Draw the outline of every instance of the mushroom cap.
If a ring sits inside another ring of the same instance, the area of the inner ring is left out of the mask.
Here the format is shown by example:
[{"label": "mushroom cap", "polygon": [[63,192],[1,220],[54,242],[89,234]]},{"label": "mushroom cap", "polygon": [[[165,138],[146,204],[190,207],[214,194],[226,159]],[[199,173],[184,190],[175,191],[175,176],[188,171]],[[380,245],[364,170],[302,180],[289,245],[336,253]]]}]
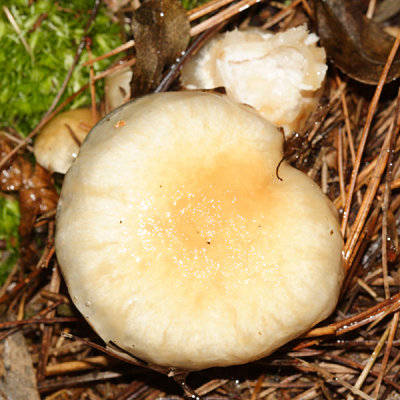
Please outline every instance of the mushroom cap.
[{"label": "mushroom cap", "polygon": [[40,132],[34,143],[34,154],[38,163],[51,172],[56,172],[65,174],[78,154],[80,146],[89,131],[94,124],[92,112],[90,108],[81,108],[63,112],[59,114],[47,123]]},{"label": "mushroom cap", "polygon": [[280,33],[274,34],[255,28],[246,31],[236,30],[217,35],[206,44],[200,52],[186,63],[181,74],[181,81],[183,86],[188,89],[211,89],[221,86],[225,87],[227,95],[238,102],[250,105],[256,109],[268,120],[278,126],[282,126],[287,136],[303,127],[310,113],[316,108],[320,95],[320,88],[324,79],[327,68],[325,50],[316,45],[318,38],[315,34],[309,34],[305,26],[299,26]]},{"label": "mushroom cap", "polygon": [[328,316],[336,306],[342,275],[342,240],[335,209],[317,185],[303,173],[282,162],[282,134],[271,124],[248,107],[236,105],[224,96],[198,92],[178,92],[149,95],[120,107],[97,124],[86,139],[76,160],[65,177],[57,214],[56,235],[56,253],[72,299],[77,307],[106,343],[113,342],[135,356],[154,364],[192,370],[245,363],[265,356]]}]

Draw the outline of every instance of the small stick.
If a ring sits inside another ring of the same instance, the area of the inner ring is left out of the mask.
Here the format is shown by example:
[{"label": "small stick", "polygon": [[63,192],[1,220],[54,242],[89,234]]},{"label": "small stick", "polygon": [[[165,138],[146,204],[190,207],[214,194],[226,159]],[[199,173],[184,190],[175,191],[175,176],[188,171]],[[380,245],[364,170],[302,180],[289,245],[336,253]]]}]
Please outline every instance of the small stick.
[{"label": "small stick", "polygon": [[113,56],[131,48],[134,47],[135,43],[134,40],[129,40],[129,41],[104,54],[92,59],[90,59],[82,64],[82,66],[86,66],[94,64],[94,63]]},{"label": "small stick", "polygon": [[378,319],[389,310],[394,313],[400,310],[400,293],[397,293],[387,300],[385,300],[366,310],[358,314],[331,324],[325,327],[315,328],[307,332],[304,336],[305,338],[328,335],[340,335],[359,328]]},{"label": "small stick", "polygon": [[[51,345],[51,340],[53,333],[53,325],[48,325],[44,327],[39,355],[39,358],[37,368],[37,373],[36,375],[38,383],[44,380],[46,375],[46,367],[48,360],[49,353],[49,349]],[[53,268],[52,275],[49,287],[49,291],[57,293],[59,292],[61,281],[61,279],[56,262]],[[49,313],[48,317],[53,318],[55,315],[55,310],[53,310]],[[51,306],[52,302],[48,300],[47,306]]]},{"label": "small stick", "polygon": [[[340,96],[341,100],[343,113],[345,120],[345,124],[347,137],[351,156],[352,164],[353,165],[355,164],[356,156],[354,145],[354,141],[353,136],[350,120],[348,106],[347,104],[345,91],[343,91]],[[336,76],[335,76],[337,84],[340,88],[340,86],[342,82],[339,75],[338,75],[336,71],[334,72],[336,72]]]},{"label": "small stick", "polygon": [[252,393],[251,398],[250,400],[256,400],[259,393],[261,389],[263,381],[264,381],[265,375],[263,374],[261,374],[257,380],[256,384],[255,385]]},{"label": "small stick", "polygon": [[15,263],[8,275],[7,278],[3,284],[4,285],[0,287],[0,305],[2,301],[2,300],[7,293],[7,291],[10,285],[13,280],[15,275],[16,275],[19,268],[19,267],[18,263]]},{"label": "small stick", "polygon": [[227,379],[216,379],[209,381],[196,389],[196,393],[200,396],[203,396],[219,388],[229,382],[229,380]]},{"label": "small stick", "polygon": [[302,4],[304,9],[310,18],[311,19],[313,20],[314,18],[314,14],[311,8],[307,2],[307,0],[302,0]]},{"label": "small stick", "polygon": [[[102,72],[101,72],[94,77],[95,82],[115,72],[123,69],[129,66],[131,66],[135,64],[136,60],[136,58],[132,58],[130,59],[124,63],[113,66]],[[87,88],[89,84],[87,84],[83,87]]]},{"label": "small stick", "polygon": [[397,329],[399,321],[399,312],[396,312],[393,317],[389,335],[388,343],[386,348],[382,362],[380,371],[378,377],[376,381],[376,384],[374,392],[374,398],[378,400],[378,397],[382,381],[385,374],[387,365],[392,347],[393,346],[393,342]]},{"label": "small stick", "polygon": [[97,372],[99,371],[89,373],[84,375],[80,375],[71,378],[65,377],[61,380],[57,378],[53,380],[44,381],[38,384],[38,389],[40,393],[49,391],[53,391],[57,389],[81,385],[85,383],[90,383],[100,381],[108,381],[112,379],[120,378],[128,373],[130,374],[133,372],[130,370],[123,373],[112,371]]},{"label": "small stick", "polygon": [[93,369],[100,367],[106,367],[110,366],[110,358],[103,356],[94,356],[96,357],[91,357],[80,360],[69,361],[61,363],[46,366],[45,376],[49,376],[74,372]]},{"label": "small stick", "polygon": [[[90,63],[89,70],[90,83],[91,105],[92,115],[94,123],[97,123],[98,119],[97,109],[96,104],[96,93],[94,75],[95,77],[94,72],[93,63]],[[92,59],[91,46],[91,40],[87,38],[86,43],[86,47],[88,54],[89,61],[93,60]]]},{"label": "small stick", "polygon": [[39,275],[42,271],[41,269],[37,269],[33,271],[28,275],[28,276],[17,284],[10,292],[3,294],[0,298],[0,304],[3,303],[16,295],[21,289],[27,285]]},{"label": "small stick", "polygon": [[[385,295],[386,299],[390,297],[390,292],[388,278],[388,259],[387,255],[388,223],[388,211],[390,202],[391,194],[391,189],[390,184],[392,180],[393,176],[393,156],[396,138],[395,133],[391,138],[389,145],[389,156],[386,174],[386,179],[384,192],[384,196],[382,207],[382,264],[384,284]],[[396,124],[396,115],[400,122],[400,88],[398,93],[395,116],[392,126],[390,130],[393,131]]]},{"label": "small stick", "polygon": [[369,3],[367,11],[366,16],[368,19],[372,19],[375,11],[376,5],[376,0],[370,0]]},{"label": "small stick", "polygon": [[113,395],[113,400],[124,400],[140,398],[145,398],[143,394],[148,388],[148,386],[143,382],[134,380],[133,382],[128,385],[119,393],[114,397]]},{"label": "small stick", "polygon": [[44,324],[49,324],[64,323],[75,322],[80,321],[80,319],[76,317],[56,317],[52,318],[31,318],[23,320],[13,321],[9,321],[0,323],[0,330],[8,329],[16,327],[25,326],[23,325]]},{"label": "small stick", "polygon": [[190,32],[190,36],[195,36],[212,27],[219,24],[219,23],[223,22],[237,14],[247,9],[253,5],[259,2],[261,0],[240,0],[239,2],[227,8],[215,15],[200,23],[192,28]]},{"label": "small stick", "polygon": [[[368,360],[362,372],[359,376],[354,386],[356,389],[360,389],[362,385],[367,377],[378,356],[384,345],[389,334],[390,328],[389,326],[385,331]],[[352,400],[355,398],[351,395],[347,395],[347,400]]]},{"label": "small stick", "polygon": [[[337,133],[338,131],[337,138],[337,153],[338,161],[337,159],[338,169],[339,183],[340,191],[340,195],[342,200],[342,204],[345,204],[346,196],[344,179],[343,164],[343,138],[342,131],[341,127],[339,127]],[[344,234],[342,231],[342,235],[344,236]]]},{"label": "small stick", "polygon": [[32,58],[33,58],[33,54],[31,49],[16,21],[13,15],[7,6],[3,6],[3,10],[7,17],[11,25],[17,33],[23,45],[31,57]]},{"label": "small stick", "polygon": [[[11,134],[5,131],[0,131],[0,136],[4,136],[5,137],[11,141],[17,144],[20,144],[23,140],[22,138],[18,138]],[[33,153],[33,147],[31,146],[26,146],[27,150],[32,153]]]},{"label": "small stick", "polygon": [[378,296],[376,292],[366,283],[361,279],[359,278],[357,278],[357,284],[367,292],[372,298],[376,299]]},{"label": "small stick", "polygon": [[213,0],[209,2],[193,9],[187,12],[188,17],[190,22],[191,22],[205,15],[225,6],[226,5],[231,3],[235,0]]},{"label": "small stick", "polygon": [[292,10],[294,8],[303,1],[301,0],[294,0],[292,3],[282,10],[276,14],[268,21],[263,25],[262,24],[262,29],[268,29],[279,22],[287,16]]},{"label": "small stick", "polygon": [[144,363],[143,363],[136,359],[132,358],[127,358],[107,349],[102,346],[83,338],[81,338],[67,332],[62,332],[62,336],[66,338],[74,340],[84,344],[90,347],[100,351],[108,355],[120,360],[131,364],[137,366],[144,367],[148,366]]},{"label": "small stick", "polygon": [[22,295],[22,297],[18,307],[17,320],[22,320],[24,316],[25,312],[25,306],[27,295],[27,291],[25,291]]}]

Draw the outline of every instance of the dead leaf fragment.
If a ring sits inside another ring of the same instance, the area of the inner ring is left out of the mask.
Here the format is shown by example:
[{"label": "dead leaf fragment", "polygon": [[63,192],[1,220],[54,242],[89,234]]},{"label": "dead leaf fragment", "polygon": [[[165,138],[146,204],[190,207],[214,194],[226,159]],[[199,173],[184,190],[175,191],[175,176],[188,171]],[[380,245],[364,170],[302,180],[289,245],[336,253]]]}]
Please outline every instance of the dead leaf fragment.
[{"label": "dead leaf fragment", "polygon": [[377,9],[373,17],[373,19],[376,23],[380,23],[385,21],[393,17],[399,13],[400,13],[400,2],[397,0],[384,0],[377,5]]},{"label": "dead leaf fragment", "polygon": [[[20,249],[22,265],[29,264],[29,260],[35,255],[36,249],[32,247],[31,236],[37,216],[45,213],[56,208],[58,200],[58,195],[54,187],[51,175],[49,172],[37,164],[33,167],[30,162],[21,155],[17,155],[8,167],[4,169],[0,172],[0,190],[7,192],[18,192],[20,210],[21,216],[19,228],[19,233],[21,241]],[[0,140],[0,155],[3,159],[12,149],[11,145],[3,136]]]},{"label": "dead leaf fragment", "polygon": [[136,62],[133,68],[133,74],[131,82],[131,96],[134,98],[150,92],[156,88],[161,79],[165,67],[174,63],[181,55],[188,45],[190,37],[190,24],[185,10],[179,0],[148,0],[142,4],[140,8],[134,13],[132,23],[132,29],[134,37],[136,50]]},{"label": "dead leaf fragment", "polygon": [[[326,50],[329,57],[340,70],[355,80],[368,84],[377,84],[390,51],[394,43],[394,38],[386,33],[375,23],[360,14],[361,6],[360,1],[336,0],[314,0],[314,6],[318,32],[322,43]],[[388,76],[387,83],[400,76],[400,55],[397,54]]]},{"label": "dead leaf fragment", "polygon": [[[40,396],[36,388],[36,381],[31,357],[27,348],[24,337],[20,331],[9,336],[0,343],[0,398],[5,398],[9,400],[39,400]],[[5,320],[2,317],[1,321]]]}]

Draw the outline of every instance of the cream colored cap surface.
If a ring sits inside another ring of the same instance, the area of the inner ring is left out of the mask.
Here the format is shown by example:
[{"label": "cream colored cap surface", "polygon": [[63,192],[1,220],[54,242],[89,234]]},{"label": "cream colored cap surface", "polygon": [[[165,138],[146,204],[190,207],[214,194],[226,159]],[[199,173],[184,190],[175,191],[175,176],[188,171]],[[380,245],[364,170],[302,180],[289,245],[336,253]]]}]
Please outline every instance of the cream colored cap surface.
[{"label": "cream colored cap surface", "polygon": [[225,97],[198,91],[149,95],[116,110],[95,126],[84,143],[77,159],[65,177],[57,214],[56,246],[57,256],[74,303],[105,342],[111,341],[132,354],[151,363],[188,369],[198,369],[244,363],[263,357],[331,314],[337,301],[342,274],[341,254],[342,241],[335,211],[318,186],[305,175],[284,162],[277,168],[282,156],[282,136],[276,128],[250,109],[236,105]]},{"label": "cream colored cap surface", "polygon": [[278,126],[283,126],[286,136],[302,128],[312,110],[316,107],[320,94],[318,90],[321,86],[326,74],[325,51],[316,45],[318,38],[315,34],[309,34],[305,26],[300,26],[275,34],[254,28],[246,31],[236,30],[215,36],[196,56],[191,58],[183,68],[181,75],[181,80],[184,87],[188,89],[211,89],[221,86],[225,87],[227,95],[238,102],[250,105],[256,109],[268,120]]},{"label": "cream colored cap surface", "polygon": [[86,136],[94,123],[91,109],[87,108],[69,110],[59,114],[47,123],[40,132],[34,143],[34,154],[37,161],[41,166],[52,172],[56,172],[65,174],[78,154],[80,146]]}]

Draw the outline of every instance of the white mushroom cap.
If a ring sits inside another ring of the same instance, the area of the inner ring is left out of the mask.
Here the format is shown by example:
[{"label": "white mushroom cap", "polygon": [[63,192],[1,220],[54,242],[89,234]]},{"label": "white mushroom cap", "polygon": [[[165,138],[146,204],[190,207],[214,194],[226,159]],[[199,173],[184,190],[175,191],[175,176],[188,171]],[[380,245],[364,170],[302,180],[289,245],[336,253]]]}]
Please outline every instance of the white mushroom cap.
[{"label": "white mushroom cap", "polygon": [[328,316],[336,306],[342,275],[342,240],[335,210],[318,186],[303,173],[282,162],[282,134],[271,124],[248,107],[235,105],[224,96],[195,92],[177,92],[149,95],[119,108],[96,125],[84,143],[77,159],[65,177],[57,217],[56,244],[57,256],[74,303],[105,342],[111,341],[132,354],[151,363],[194,370],[210,367],[245,363],[265,356]]},{"label": "white mushroom cap", "polygon": [[91,108],[82,108],[80,109],[69,110],[59,114],[51,120],[43,127],[34,144],[34,154],[38,163],[43,167],[52,172],[66,173],[79,151],[80,145],[94,124]]},{"label": "white mushroom cap", "polygon": [[126,67],[113,73],[109,75],[105,78],[105,94],[106,110],[109,112],[127,102],[130,98],[131,89],[130,88],[130,81],[132,77],[132,71],[130,67]]},{"label": "white mushroom cap", "polygon": [[226,89],[227,95],[238,102],[250,105],[256,109],[267,119],[276,125],[284,127],[286,136],[302,128],[312,110],[316,107],[319,97],[318,90],[321,86],[327,69],[324,49],[316,46],[318,38],[315,34],[309,34],[305,26],[300,26],[275,35],[256,28],[246,31],[236,30],[215,36],[203,49],[184,66],[181,75],[181,80],[184,87],[188,89],[210,89],[222,86]]}]

